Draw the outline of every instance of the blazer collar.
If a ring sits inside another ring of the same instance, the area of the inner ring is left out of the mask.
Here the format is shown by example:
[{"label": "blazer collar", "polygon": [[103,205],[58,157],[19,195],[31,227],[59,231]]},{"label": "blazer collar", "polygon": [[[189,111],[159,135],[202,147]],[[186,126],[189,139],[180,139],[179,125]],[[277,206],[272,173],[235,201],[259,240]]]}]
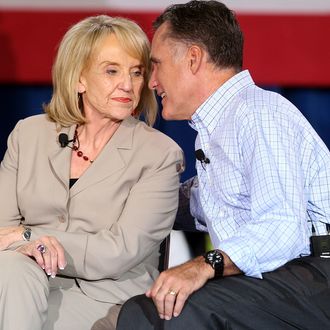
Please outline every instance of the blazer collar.
[{"label": "blazer collar", "polygon": [[[138,121],[134,117],[129,117],[122,122],[117,130],[90,167],[86,170],[70,190],[71,197],[77,194],[89,186],[101,181],[117,172],[125,166],[126,166],[124,159],[120,156],[120,149],[131,149],[133,145],[134,131]],[[61,148],[58,139],[59,134],[63,133],[68,134],[69,140],[73,139],[75,129],[75,125],[70,126],[72,127],[63,128],[58,132],[52,138],[49,156],[50,165],[54,174],[65,188],[69,191],[70,167],[72,150],[69,147]]]}]

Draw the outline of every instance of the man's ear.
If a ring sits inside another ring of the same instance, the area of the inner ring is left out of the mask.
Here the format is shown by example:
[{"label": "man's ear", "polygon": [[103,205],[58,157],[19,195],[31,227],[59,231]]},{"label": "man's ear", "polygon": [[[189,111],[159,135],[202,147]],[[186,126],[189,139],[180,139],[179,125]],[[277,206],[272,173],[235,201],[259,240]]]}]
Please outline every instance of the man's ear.
[{"label": "man's ear", "polygon": [[188,51],[188,53],[190,64],[190,69],[193,74],[196,74],[199,69],[201,65],[203,60],[204,52],[202,48],[196,45],[191,45]]}]

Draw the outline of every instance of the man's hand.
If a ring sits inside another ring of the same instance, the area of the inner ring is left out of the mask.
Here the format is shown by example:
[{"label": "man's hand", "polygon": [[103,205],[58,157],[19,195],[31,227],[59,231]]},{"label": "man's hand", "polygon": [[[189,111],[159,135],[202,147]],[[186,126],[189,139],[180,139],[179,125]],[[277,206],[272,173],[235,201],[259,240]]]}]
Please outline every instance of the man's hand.
[{"label": "man's hand", "polygon": [[32,241],[16,249],[16,251],[30,257],[33,257],[41,268],[45,270],[46,274],[52,277],[56,276],[58,269],[63,269],[66,265],[66,261],[63,247],[55,237],[49,236],[42,236],[38,240]]},{"label": "man's hand", "polygon": [[210,279],[214,277],[214,269],[204,261],[204,257],[201,256],[196,258],[181,265],[162,272],[151,288],[146,293],[147,297],[152,298],[157,308],[160,318],[170,320],[174,315],[175,317],[180,314],[187,299],[192,293],[200,288]]}]

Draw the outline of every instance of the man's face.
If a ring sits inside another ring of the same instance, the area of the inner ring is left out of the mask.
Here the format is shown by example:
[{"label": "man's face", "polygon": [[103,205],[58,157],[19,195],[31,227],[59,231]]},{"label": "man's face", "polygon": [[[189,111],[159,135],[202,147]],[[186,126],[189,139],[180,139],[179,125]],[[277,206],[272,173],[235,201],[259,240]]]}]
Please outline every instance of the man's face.
[{"label": "man's face", "polygon": [[185,44],[165,37],[168,30],[167,23],[163,23],[157,30],[153,38],[151,50],[151,58],[153,67],[152,74],[149,81],[149,88],[156,90],[158,95],[162,98],[162,104],[163,108],[162,113],[163,118],[167,120],[177,120],[190,119],[191,113],[189,102],[189,68],[186,55],[188,49]]}]

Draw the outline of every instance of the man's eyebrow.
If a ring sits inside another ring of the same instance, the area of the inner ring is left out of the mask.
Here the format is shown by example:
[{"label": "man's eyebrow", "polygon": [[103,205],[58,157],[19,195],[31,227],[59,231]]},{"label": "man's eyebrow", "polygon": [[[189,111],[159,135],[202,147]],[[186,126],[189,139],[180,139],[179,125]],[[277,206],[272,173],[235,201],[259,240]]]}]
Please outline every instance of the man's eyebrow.
[{"label": "man's eyebrow", "polygon": [[160,60],[152,56],[151,57],[150,59],[152,63],[159,63],[160,61]]}]

